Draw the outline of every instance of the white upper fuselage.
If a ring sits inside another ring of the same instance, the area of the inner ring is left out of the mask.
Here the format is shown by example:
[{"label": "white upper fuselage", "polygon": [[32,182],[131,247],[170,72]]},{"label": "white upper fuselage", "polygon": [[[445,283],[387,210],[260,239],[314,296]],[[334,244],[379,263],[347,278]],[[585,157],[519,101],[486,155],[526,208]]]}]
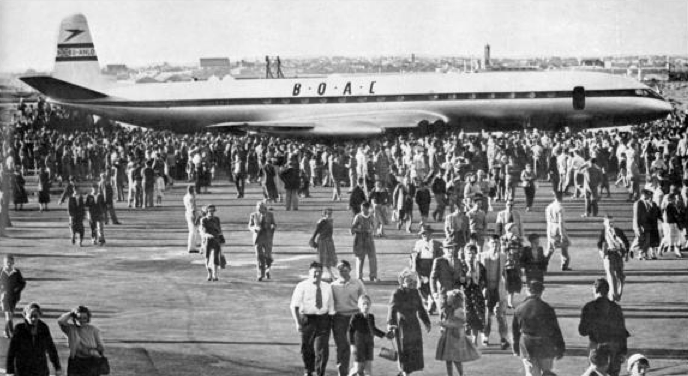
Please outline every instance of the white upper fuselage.
[{"label": "white upper fuselage", "polygon": [[[55,101],[113,119],[140,125],[185,129],[212,125],[241,126],[251,129],[288,127],[293,130],[310,128],[306,133],[325,134],[380,133],[384,128],[416,126],[420,120],[456,122],[473,120],[486,123],[485,128],[503,128],[506,124],[533,123],[581,123],[593,121],[617,124],[658,118],[667,114],[671,106],[645,85],[623,77],[600,73],[565,71],[545,71],[541,72],[491,72],[468,74],[399,74],[342,76],[333,75],[320,78],[268,79],[231,79],[184,82],[178,83],[110,85],[95,89],[106,94],[108,98],[82,101]],[[586,93],[585,110],[573,110],[571,90],[576,86],[584,87]]]}]

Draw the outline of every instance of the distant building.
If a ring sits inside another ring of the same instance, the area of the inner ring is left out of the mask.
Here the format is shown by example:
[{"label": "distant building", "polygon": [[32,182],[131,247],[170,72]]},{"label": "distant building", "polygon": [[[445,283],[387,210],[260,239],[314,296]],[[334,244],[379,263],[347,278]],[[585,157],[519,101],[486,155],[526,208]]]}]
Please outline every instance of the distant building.
[{"label": "distant building", "polygon": [[200,67],[203,69],[230,69],[230,62],[229,58],[200,58]]},{"label": "distant building", "polygon": [[589,67],[598,67],[603,68],[605,67],[605,63],[601,60],[597,59],[584,59],[580,61],[580,66]]},{"label": "distant building", "polygon": [[113,75],[117,75],[124,74],[128,73],[128,68],[123,64],[107,64],[105,70],[104,74]]}]

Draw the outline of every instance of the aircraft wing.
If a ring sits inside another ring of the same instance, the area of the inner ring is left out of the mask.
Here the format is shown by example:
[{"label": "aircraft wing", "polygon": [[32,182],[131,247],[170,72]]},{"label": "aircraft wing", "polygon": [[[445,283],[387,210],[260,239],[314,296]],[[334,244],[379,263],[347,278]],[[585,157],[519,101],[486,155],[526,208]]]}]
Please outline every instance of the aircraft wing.
[{"label": "aircraft wing", "polygon": [[217,128],[234,128],[246,131],[252,131],[266,133],[303,133],[329,135],[344,133],[350,134],[355,128],[355,132],[363,136],[383,133],[385,129],[394,128],[412,128],[417,127],[418,123],[425,120],[431,123],[440,120],[447,122],[447,116],[429,111],[415,110],[393,110],[391,111],[373,111],[352,113],[332,114],[274,120],[245,122],[228,122],[211,125],[208,127]]}]

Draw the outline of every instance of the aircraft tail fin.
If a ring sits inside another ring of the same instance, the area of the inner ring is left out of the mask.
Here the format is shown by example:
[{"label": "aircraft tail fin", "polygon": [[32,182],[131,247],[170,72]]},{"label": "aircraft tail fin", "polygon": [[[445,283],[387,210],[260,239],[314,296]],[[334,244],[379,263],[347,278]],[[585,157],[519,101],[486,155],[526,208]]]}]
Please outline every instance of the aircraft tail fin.
[{"label": "aircraft tail fin", "polygon": [[60,26],[57,44],[57,51],[53,75],[54,78],[84,86],[94,86],[104,81],[100,71],[100,67],[91,35],[86,18],[83,14],[74,14],[63,19]]}]

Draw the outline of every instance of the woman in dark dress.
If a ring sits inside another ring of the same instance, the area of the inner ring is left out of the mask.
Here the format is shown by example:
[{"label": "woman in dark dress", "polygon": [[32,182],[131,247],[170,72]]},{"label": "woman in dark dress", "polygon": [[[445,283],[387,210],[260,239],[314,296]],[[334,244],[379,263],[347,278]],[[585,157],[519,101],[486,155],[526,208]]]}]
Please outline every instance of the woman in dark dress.
[{"label": "woman in dark dress", "polygon": [[257,181],[258,177],[259,167],[258,160],[258,156],[255,149],[251,148],[248,153],[247,158],[247,166],[248,182],[251,183]]},{"label": "woman in dark dress", "polygon": [[485,299],[482,291],[487,285],[485,267],[477,261],[477,247],[474,245],[470,245],[465,248],[465,259],[460,261],[462,266],[461,277],[461,281],[465,297],[466,325],[467,333],[473,336],[473,343],[477,348],[480,333],[484,330],[485,314]]},{"label": "woman in dark dress", "polygon": [[262,162],[262,166],[260,170],[260,174],[262,179],[263,191],[264,196],[267,200],[267,202],[277,202],[278,198],[278,193],[277,188],[275,184],[276,169],[274,165],[275,158],[271,158],[270,163],[268,163],[268,158],[263,158]]},{"label": "woman in dark dress", "polygon": [[41,167],[39,171],[38,178],[38,199],[40,211],[48,211],[48,206],[47,206],[50,201],[50,187],[51,185],[50,180],[50,176],[44,167]]},{"label": "woman in dark dress", "polygon": [[318,250],[318,258],[324,269],[328,271],[330,278],[335,279],[336,277],[332,269],[336,266],[338,261],[333,240],[333,226],[332,209],[328,208],[322,211],[322,218],[317,222],[315,231],[309,242],[310,246]]},{"label": "woman in dark dress", "polygon": [[415,272],[406,269],[399,276],[400,286],[392,295],[388,310],[388,330],[393,330],[395,335],[399,353],[399,360],[400,376],[405,376],[424,369],[422,336],[419,319],[422,321],[427,331],[431,330],[431,323],[428,315],[424,307],[419,293],[415,286],[417,286],[417,276]]},{"label": "woman in dark dress", "polygon": [[28,196],[25,187],[26,182],[21,172],[20,167],[17,167],[15,173],[13,177],[13,190],[14,206],[15,212],[19,207],[19,211],[23,209],[23,204],[28,203]]}]

